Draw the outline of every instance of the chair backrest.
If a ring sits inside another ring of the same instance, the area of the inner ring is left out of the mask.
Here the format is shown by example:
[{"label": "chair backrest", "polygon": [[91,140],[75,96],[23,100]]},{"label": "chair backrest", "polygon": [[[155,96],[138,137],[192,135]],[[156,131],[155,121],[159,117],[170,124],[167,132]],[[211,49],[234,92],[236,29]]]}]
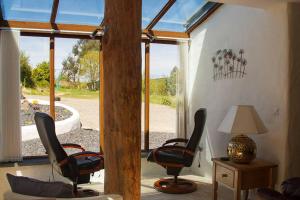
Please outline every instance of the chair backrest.
[{"label": "chair backrest", "polygon": [[67,158],[67,154],[61,145],[58,139],[57,138],[55,130],[55,125],[54,121],[51,116],[50,117],[47,113],[36,112],[34,117],[38,132],[39,135],[42,143],[46,150],[49,157],[49,159],[51,163],[52,164],[58,168],[57,164],[61,161]]},{"label": "chair backrest", "polygon": [[[187,149],[191,151],[196,152],[198,146],[202,136],[206,120],[206,110],[205,108],[201,108],[195,113],[194,120],[195,124],[193,132],[189,140],[186,145],[186,149]],[[193,159],[193,157],[191,161],[192,163]]]}]

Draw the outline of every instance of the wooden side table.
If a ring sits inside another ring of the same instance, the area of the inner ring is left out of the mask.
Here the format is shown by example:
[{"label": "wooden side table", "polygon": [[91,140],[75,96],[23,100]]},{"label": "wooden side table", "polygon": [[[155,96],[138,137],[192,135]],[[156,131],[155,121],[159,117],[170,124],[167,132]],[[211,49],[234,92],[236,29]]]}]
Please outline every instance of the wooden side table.
[{"label": "wooden side table", "polygon": [[273,169],[277,167],[277,165],[261,160],[255,160],[248,164],[237,164],[230,161],[224,161],[219,158],[212,159],[213,163],[213,200],[218,200],[218,184],[220,183],[233,190],[234,190],[234,200],[241,200],[241,191],[246,189],[246,194],[245,199],[248,199],[248,190],[251,189],[263,187],[268,187],[273,189],[274,185],[273,180]]}]

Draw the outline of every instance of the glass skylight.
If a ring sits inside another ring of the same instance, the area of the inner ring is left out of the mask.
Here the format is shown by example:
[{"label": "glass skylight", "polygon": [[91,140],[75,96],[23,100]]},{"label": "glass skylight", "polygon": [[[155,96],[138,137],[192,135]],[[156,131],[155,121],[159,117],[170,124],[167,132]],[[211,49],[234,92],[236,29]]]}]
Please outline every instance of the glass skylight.
[{"label": "glass skylight", "polygon": [[177,0],[175,3],[162,18],[156,25],[153,29],[155,30],[176,31],[180,32],[184,32],[188,23],[188,20],[202,8],[207,2],[208,1],[200,0]]},{"label": "glass skylight", "polygon": [[50,21],[50,19],[52,8],[53,0],[0,0],[2,10],[2,14],[4,18],[4,19],[8,20],[27,21],[42,22],[46,22]]},{"label": "glass skylight", "polygon": [[56,23],[76,24],[89,25],[99,25],[101,22],[104,16],[104,0],[60,0],[59,3],[58,11],[56,19]]},{"label": "glass skylight", "polygon": [[169,0],[143,0],[142,5],[142,27],[144,30],[147,26],[152,20],[159,12],[164,6],[168,1]]},{"label": "glass skylight", "polygon": [[[186,29],[210,9],[216,3],[209,3],[205,0],[177,0],[153,28],[153,30],[172,31],[184,32]],[[55,23],[60,24],[89,25],[96,26],[100,24],[104,17],[104,8],[105,0],[60,0],[58,6]],[[50,22],[52,12],[53,0],[0,0],[1,9],[4,20],[11,20],[33,22]],[[142,29],[145,29],[149,24],[157,15],[168,2],[168,0],[142,0]]]}]

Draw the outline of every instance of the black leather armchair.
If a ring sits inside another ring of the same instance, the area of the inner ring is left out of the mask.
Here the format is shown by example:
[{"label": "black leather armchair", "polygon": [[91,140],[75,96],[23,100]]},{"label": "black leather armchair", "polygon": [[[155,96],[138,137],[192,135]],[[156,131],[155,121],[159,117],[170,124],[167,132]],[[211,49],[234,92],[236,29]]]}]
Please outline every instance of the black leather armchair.
[{"label": "black leather armchair", "polygon": [[156,163],[167,169],[167,174],[174,176],[174,178],[166,179],[160,179],[154,183],[154,187],[159,191],[167,193],[187,193],[195,191],[198,188],[194,182],[182,179],[177,179],[183,167],[190,167],[192,164],[202,135],[205,124],[206,118],[206,109],[202,108],[197,111],[194,118],[195,122],[194,130],[189,140],[181,138],[172,139],[167,141],[160,147],[150,152],[148,156],[148,161]]},{"label": "black leather armchair", "polygon": [[257,193],[256,200],[299,200],[300,198],[300,177],[294,177],[296,178],[292,178],[288,179],[281,184],[282,189],[282,193],[276,191],[268,188],[262,188],[258,189]]},{"label": "black leather armchair", "polygon": [[[55,130],[55,124],[53,119],[47,113],[36,112],[34,117],[39,135],[53,168],[60,174],[65,177],[69,178],[73,183],[74,188],[74,192],[77,193],[77,184],[89,183],[90,179],[90,174],[105,168],[104,167],[104,160],[102,155],[95,152],[85,151],[85,149],[79,145],[70,143],[66,144],[61,144],[57,138]],[[69,155],[65,152],[64,148],[75,148],[81,150],[81,152]]]}]

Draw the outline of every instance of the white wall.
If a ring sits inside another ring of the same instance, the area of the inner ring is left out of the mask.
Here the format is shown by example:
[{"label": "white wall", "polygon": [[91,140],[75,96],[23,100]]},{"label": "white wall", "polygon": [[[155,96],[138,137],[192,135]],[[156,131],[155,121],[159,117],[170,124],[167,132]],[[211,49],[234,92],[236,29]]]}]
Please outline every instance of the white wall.
[{"label": "white wall", "polygon": [[[205,148],[201,156],[201,168],[196,167],[197,162],[194,162],[193,171],[201,175],[211,177],[211,156],[215,157],[226,155],[226,147],[229,139],[228,135],[218,132],[217,129],[231,105],[246,104],[254,105],[269,131],[269,133],[251,137],[257,142],[258,150],[258,157],[275,162],[279,164],[279,181],[283,180],[285,164],[284,152],[287,133],[287,122],[288,46],[287,3],[277,3],[264,9],[234,5],[224,5],[219,9],[203,24],[191,33],[191,43],[189,55],[188,92],[189,119],[193,119],[193,115],[198,108],[204,107],[208,110],[205,134],[206,137],[202,137],[201,145]],[[213,81],[213,65],[211,59],[218,49],[232,49],[238,52],[239,49],[244,49],[246,58],[248,62],[246,69],[247,76],[242,79],[234,79]],[[188,125],[189,130],[192,130],[194,122],[190,121]]]}]

